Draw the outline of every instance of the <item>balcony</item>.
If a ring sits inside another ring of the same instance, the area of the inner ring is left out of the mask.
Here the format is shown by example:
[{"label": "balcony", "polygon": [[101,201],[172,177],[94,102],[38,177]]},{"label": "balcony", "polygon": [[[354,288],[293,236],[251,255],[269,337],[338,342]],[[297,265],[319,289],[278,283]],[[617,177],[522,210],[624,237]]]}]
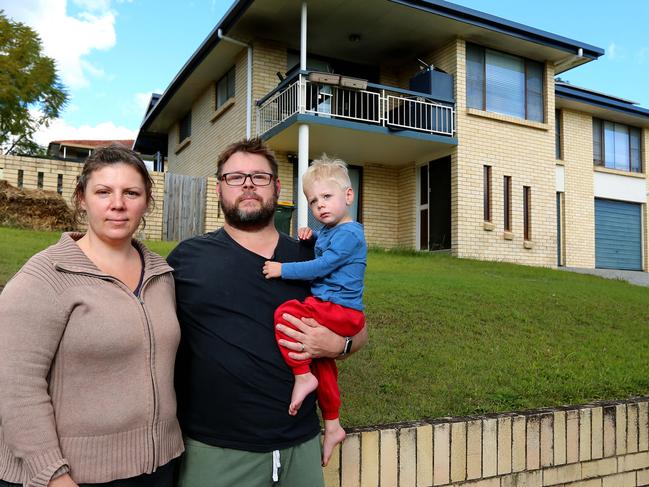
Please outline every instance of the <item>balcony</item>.
[{"label": "balcony", "polygon": [[368,82],[364,80],[328,73],[301,71],[283,82],[274,90],[257,102],[257,135],[269,140],[296,121],[340,128],[352,128],[385,136],[396,135],[447,144],[455,145],[455,111],[453,103],[436,99],[428,94]]}]

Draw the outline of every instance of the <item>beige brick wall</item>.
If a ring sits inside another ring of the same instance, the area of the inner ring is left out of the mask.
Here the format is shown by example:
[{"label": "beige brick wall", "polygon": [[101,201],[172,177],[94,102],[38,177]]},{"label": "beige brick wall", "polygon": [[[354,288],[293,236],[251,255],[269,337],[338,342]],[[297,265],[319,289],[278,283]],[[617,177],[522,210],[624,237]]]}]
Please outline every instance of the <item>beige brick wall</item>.
[{"label": "beige brick wall", "polygon": [[204,232],[207,233],[215,230],[223,226],[224,220],[222,213],[219,207],[219,201],[217,191],[217,180],[215,176],[211,176],[207,178],[206,198],[205,205],[206,209],[205,211]]},{"label": "beige brick wall", "polygon": [[396,427],[378,427],[350,433],[341,448],[337,448],[329,465],[324,471],[326,487],[363,487],[367,486],[412,487],[444,486],[465,487],[616,487],[649,485],[649,422],[647,397],[618,403],[605,403],[539,412],[511,413],[495,417],[451,418],[435,421],[403,424]]},{"label": "beige brick wall", "polygon": [[566,266],[582,267],[595,267],[595,233],[593,160],[592,119],[590,115],[570,110],[561,110],[563,134],[562,135],[563,159],[565,170],[565,206],[564,210],[565,228],[565,260]]},{"label": "beige brick wall", "polygon": [[400,179],[400,168],[367,163],[363,167],[363,196],[361,204],[362,220],[368,245],[386,248],[396,247],[400,241],[397,232],[400,223],[399,218],[400,209],[399,204],[400,199],[399,186],[396,182]]},{"label": "beige brick wall", "polygon": [[145,215],[146,225],[144,229],[138,233],[137,238],[143,239],[158,240],[162,240],[163,224],[164,190],[165,186],[165,175],[161,172],[151,172],[150,174],[154,184],[152,190],[153,204],[148,213]]},{"label": "beige brick wall", "polygon": [[82,164],[73,162],[17,156],[0,155],[0,167],[3,173],[3,179],[13,186],[17,186],[18,178],[18,170],[23,170],[23,184],[25,189],[37,189],[38,171],[43,173],[43,189],[50,191],[57,191],[57,182],[59,173],[63,175],[63,185],[61,195],[66,202],[70,203],[76,185],[77,177],[81,174]]},{"label": "beige brick wall", "polygon": [[[247,49],[243,48],[235,61],[235,90],[234,103],[227,103],[225,108],[215,109],[215,88],[217,79],[201,92],[191,105],[192,119],[189,143],[180,144],[179,135],[179,119],[169,130],[168,167],[171,172],[197,176],[213,175],[218,154],[230,143],[245,137],[247,91]],[[286,72],[286,47],[270,41],[258,40],[253,43],[252,123],[252,136],[256,134],[255,119],[255,101],[274,89],[278,85],[277,71]]]},{"label": "beige brick wall", "polygon": [[[56,191],[58,175],[63,174],[62,198],[72,207],[72,196],[76,186],[77,178],[81,173],[83,163],[20,156],[0,155],[0,178],[6,181],[13,186],[17,186],[18,171],[23,169],[23,188],[28,189],[37,189],[38,173],[43,172],[43,189],[49,191]],[[137,237],[160,241],[162,237],[162,227],[164,192],[164,173],[151,172],[151,176],[154,182],[153,191],[154,206],[146,216],[146,228],[142,231],[138,232]]]},{"label": "beige brick wall", "polygon": [[418,207],[416,198],[417,192],[417,166],[413,163],[398,168],[397,191],[397,244],[399,247],[410,248],[416,248],[416,228]]},{"label": "beige brick wall", "polygon": [[293,196],[294,192],[293,164],[290,163],[286,153],[280,152],[275,153],[278,164],[278,169],[281,186],[281,190],[279,198],[280,202],[295,204]]},{"label": "beige brick wall", "polygon": [[[453,160],[452,174],[453,222],[453,253],[458,256],[492,260],[503,260],[525,264],[544,266],[556,266],[555,169],[554,142],[554,96],[553,67],[546,64],[545,89],[545,123],[537,123],[466,107],[466,92],[465,45],[462,40],[457,40],[456,103],[458,145]],[[483,164],[492,166],[492,230],[485,230],[483,216]],[[503,229],[503,175],[512,176],[512,240],[505,239]],[[523,186],[531,186],[531,245],[525,245],[523,235]]]},{"label": "beige brick wall", "polygon": [[[287,66],[287,59],[286,46],[271,41],[259,40],[253,44],[253,100],[257,100],[262,98],[274,89],[278,85],[279,81],[276,72],[285,73]],[[253,117],[253,135],[256,134],[256,117]]]},{"label": "beige brick wall", "polygon": [[215,174],[218,155],[226,146],[235,141],[245,137],[246,116],[247,50],[243,48],[235,62],[235,94],[233,103],[228,103],[217,110],[215,90],[217,79],[199,94],[191,106],[191,136],[181,144],[179,140],[179,120],[170,128],[168,142],[168,171],[193,176],[209,176]]}]

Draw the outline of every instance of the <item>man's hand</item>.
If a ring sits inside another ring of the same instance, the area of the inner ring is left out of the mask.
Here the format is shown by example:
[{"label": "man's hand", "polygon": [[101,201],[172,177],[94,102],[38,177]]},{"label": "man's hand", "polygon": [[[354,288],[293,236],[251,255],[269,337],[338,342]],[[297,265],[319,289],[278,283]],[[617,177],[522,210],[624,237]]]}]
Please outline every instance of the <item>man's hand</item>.
[{"label": "man's hand", "polygon": [[308,240],[312,238],[313,234],[313,232],[311,228],[307,227],[302,227],[298,229],[298,239],[301,240]]},{"label": "man's hand", "polygon": [[282,264],[278,262],[266,261],[263,267],[263,273],[266,279],[277,278],[281,278],[281,270]]},{"label": "man's hand", "polygon": [[[345,344],[345,339],[311,318],[305,318],[299,319],[289,314],[284,314],[283,318],[298,329],[297,330],[280,324],[276,324],[276,329],[283,334],[295,340],[295,342],[282,339],[278,340],[279,345],[289,350],[289,357],[296,360],[305,360],[325,357],[338,358],[342,352]],[[352,353],[363,347],[369,338],[365,326],[353,339]]]}]

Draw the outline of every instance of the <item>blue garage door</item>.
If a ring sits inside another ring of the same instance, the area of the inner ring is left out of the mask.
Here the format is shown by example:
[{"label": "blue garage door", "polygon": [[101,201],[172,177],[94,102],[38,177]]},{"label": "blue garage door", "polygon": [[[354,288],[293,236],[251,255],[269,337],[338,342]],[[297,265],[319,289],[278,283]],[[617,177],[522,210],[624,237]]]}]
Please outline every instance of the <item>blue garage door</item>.
[{"label": "blue garage door", "polygon": [[603,268],[633,270],[642,270],[641,204],[601,199],[595,199],[595,233],[596,255],[596,267]]}]

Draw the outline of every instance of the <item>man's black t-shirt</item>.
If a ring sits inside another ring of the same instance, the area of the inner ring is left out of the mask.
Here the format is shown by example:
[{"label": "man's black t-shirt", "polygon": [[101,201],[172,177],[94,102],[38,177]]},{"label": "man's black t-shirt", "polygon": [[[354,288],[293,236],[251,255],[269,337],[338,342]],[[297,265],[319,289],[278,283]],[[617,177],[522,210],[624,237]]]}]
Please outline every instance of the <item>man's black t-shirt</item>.
[{"label": "man's black t-shirt", "polygon": [[[169,255],[168,262],[174,269],[178,315],[182,336],[176,365],[176,386],[179,418],[184,434],[209,445],[258,452],[265,452],[297,445],[316,436],[320,429],[313,393],[305,400],[297,416],[289,416],[288,410],[294,379],[291,371],[282,358],[275,341],[273,313],[277,306],[290,299],[303,300],[309,293],[309,282],[266,279],[261,272],[265,258],[242,247],[224,229],[184,241]],[[281,233],[272,261],[291,262],[313,259],[313,250]]]}]

